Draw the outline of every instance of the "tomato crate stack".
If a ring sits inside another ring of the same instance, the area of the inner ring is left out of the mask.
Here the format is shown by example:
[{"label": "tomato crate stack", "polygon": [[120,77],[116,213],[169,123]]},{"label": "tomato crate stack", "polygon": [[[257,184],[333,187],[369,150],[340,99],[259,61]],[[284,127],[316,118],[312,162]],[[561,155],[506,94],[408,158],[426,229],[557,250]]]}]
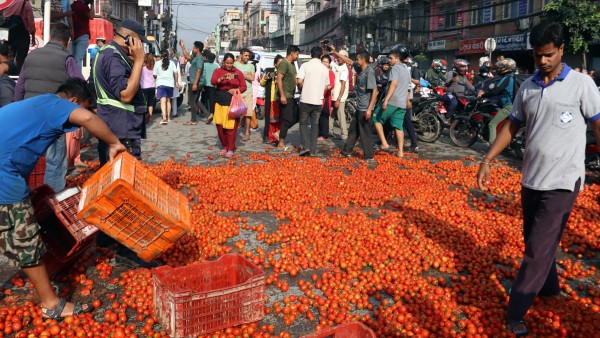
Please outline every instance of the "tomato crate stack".
[{"label": "tomato crate stack", "polygon": [[44,184],[44,180],[46,165],[46,158],[45,156],[41,156],[36,164],[35,168],[34,169],[30,174],[27,179],[29,187],[33,189],[37,188]]},{"label": "tomato crate stack", "polygon": [[238,254],[227,254],[214,261],[201,262],[178,268],[173,268],[166,266],[153,269],[154,299],[155,315],[170,335],[176,337],[198,336],[230,327],[261,320],[264,316],[265,277],[264,271],[250,261]]},{"label": "tomato crate stack", "polygon": [[186,196],[171,187],[152,173],[131,155],[127,153],[120,153],[112,162],[105,165],[84,183],[83,187],[78,216],[87,223],[95,225],[105,233],[133,251],[142,259],[149,262],[160,256],[185,234],[190,230],[190,208]]},{"label": "tomato crate stack", "polygon": [[350,322],[333,327],[327,328],[302,337],[304,338],[376,338],[375,333],[369,328],[360,322]]},{"label": "tomato crate stack", "polygon": [[47,270],[51,274],[58,272],[78,259],[85,253],[93,249],[98,228],[87,224],[78,219],[77,210],[81,194],[79,188],[71,188],[55,194],[51,187],[42,185],[31,192],[31,199],[36,219],[41,227],[41,234],[46,246],[47,250],[43,258],[47,266]]}]

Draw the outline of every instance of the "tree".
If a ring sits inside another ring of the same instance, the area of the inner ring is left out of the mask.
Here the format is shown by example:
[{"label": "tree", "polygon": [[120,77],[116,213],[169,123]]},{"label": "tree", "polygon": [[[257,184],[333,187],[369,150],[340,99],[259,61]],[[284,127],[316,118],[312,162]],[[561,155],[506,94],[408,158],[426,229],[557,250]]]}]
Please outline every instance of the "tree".
[{"label": "tree", "polygon": [[588,46],[589,41],[600,41],[600,6],[596,1],[590,0],[551,0],[544,8],[544,12],[548,15],[551,20],[562,23],[566,29],[568,38],[567,45],[568,50],[576,54],[582,52],[582,67],[587,67],[586,54],[589,51]]}]

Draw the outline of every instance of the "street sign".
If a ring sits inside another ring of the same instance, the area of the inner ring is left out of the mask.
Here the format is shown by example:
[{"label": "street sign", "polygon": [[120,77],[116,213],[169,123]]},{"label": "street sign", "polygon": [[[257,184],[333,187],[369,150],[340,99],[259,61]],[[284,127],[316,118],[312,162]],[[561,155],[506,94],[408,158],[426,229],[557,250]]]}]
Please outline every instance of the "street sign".
[{"label": "street sign", "polygon": [[496,39],[492,38],[488,38],[485,42],[485,48],[486,52],[490,53],[496,49]]},{"label": "street sign", "polygon": [[13,0],[0,0],[0,10],[3,10],[9,6],[15,1]]}]

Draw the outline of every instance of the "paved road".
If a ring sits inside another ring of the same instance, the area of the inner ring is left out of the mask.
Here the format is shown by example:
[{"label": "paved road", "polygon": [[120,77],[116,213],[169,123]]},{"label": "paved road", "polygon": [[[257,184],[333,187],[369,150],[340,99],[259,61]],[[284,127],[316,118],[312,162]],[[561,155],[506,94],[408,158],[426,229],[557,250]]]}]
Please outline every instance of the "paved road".
[{"label": "paved road", "polygon": [[[172,155],[176,159],[180,159],[189,155],[188,164],[215,165],[228,161],[217,156],[220,149],[215,126],[211,124],[200,123],[194,126],[187,126],[183,124],[190,120],[190,114],[186,113],[185,104],[179,109],[179,115],[166,125],[160,125],[160,113],[156,112],[153,120],[148,127],[148,138],[142,141],[142,155],[144,162],[153,163],[169,160]],[[434,161],[449,160],[456,160],[469,156],[482,157],[488,146],[478,142],[473,148],[460,148],[453,145],[445,130],[443,134],[436,143],[420,143],[417,158]],[[250,141],[246,142],[241,141],[243,135],[241,129],[238,139],[238,148],[237,155],[243,160],[247,160],[249,154],[256,153],[273,152],[278,151],[274,147],[262,143],[262,133],[263,120],[259,124],[261,132],[252,133]],[[326,155],[338,150],[344,143],[340,140],[327,140],[319,143],[319,153],[326,160]],[[0,286],[11,278],[17,270],[8,266],[5,258],[0,255]],[[93,146],[82,150],[82,160],[97,160],[97,153],[94,140],[92,140]],[[297,147],[300,143],[298,124],[289,131],[288,143]],[[505,153],[499,158],[517,167],[521,164],[512,153]],[[336,126],[335,133],[339,135],[339,130]],[[289,156],[297,156],[293,151]],[[214,159],[209,159],[210,154]]]}]

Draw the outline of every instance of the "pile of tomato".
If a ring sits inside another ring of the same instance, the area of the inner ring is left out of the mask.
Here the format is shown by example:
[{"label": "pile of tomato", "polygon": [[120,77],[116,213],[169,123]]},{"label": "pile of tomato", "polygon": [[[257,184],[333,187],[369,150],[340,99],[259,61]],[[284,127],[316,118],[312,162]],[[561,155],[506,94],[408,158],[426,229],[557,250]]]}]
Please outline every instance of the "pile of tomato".
[{"label": "pile of tomato", "polygon": [[[254,323],[214,333],[207,337],[290,337],[285,326],[300,322],[311,323],[306,332],[353,321],[361,321],[379,336],[499,337],[510,336],[505,327],[505,310],[508,299],[507,290],[516,274],[523,252],[520,197],[520,174],[506,165],[495,164],[488,192],[476,190],[474,160],[431,162],[377,155],[378,166],[373,167],[355,159],[342,159],[334,155],[326,160],[254,154],[246,162],[239,159],[212,166],[191,166],[186,160],[166,162],[147,166],[159,177],[186,194],[192,206],[192,233],[184,237],[160,259],[170,266],[182,266],[237,251],[265,269],[267,289],[281,295],[265,301],[265,317],[276,316],[283,327]],[[580,194],[564,235],[558,260],[563,295],[537,300],[526,316],[533,337],[590,337],[600,332],[600,276],[594,266],[600,246],[600,186],[587,185]],[[135,269],[117,274],[109,268],[109,260],[103,257],[91,269],[117,287],[112,299],[94,302],[98,309],[91,315],[76,316],[61,323],[40,319],[39,308],[30,303],[0,308],[0,332],[39,335],[89,336],[95,334],[118,337],[167,335],[153,316],[151,269]],[[252,214],[268,212],[279,225],[275,228],[253,222]],[[95,284],[86,297],[92,304],[100,290]],[[253,238],[237,239],[242,231],[252,233]],[[291,293],[291,288],[301,291],[301,295]],[[249,245],[250,239],[259,245]],[[82,272],[75,269],[74,276]]]}]

